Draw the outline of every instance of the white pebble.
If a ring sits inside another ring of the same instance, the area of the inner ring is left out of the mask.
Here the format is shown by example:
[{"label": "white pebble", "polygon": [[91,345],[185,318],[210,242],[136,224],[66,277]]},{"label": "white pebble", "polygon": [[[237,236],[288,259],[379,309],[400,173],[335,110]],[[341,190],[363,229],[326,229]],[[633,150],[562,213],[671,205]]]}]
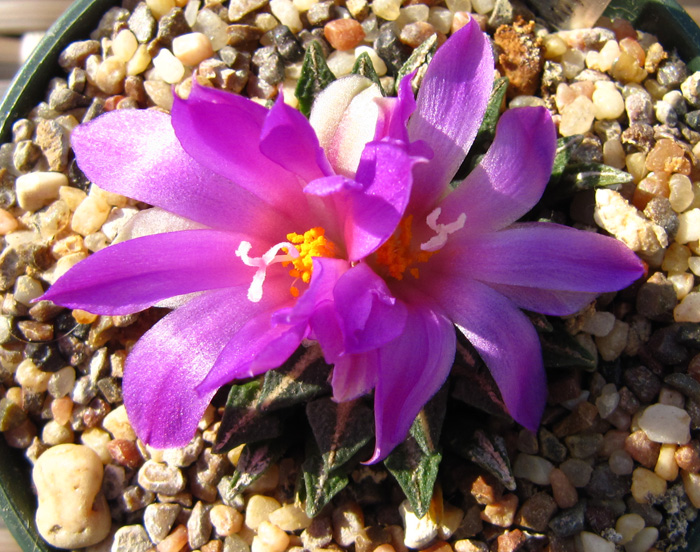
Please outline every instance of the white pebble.
[{"label": "white pebble", "polygon": [[446,0],[446,5],[449,11],[453,13],[460,12],[472,12],[472,4],[471,0]]},{"label": "white pebble", "polygon": [[21,304],[27,306],[31,306],[31,302],[35,299],[41,296],[44,292],[42,285],[38,280],[26,275],[21,275],[16,279],[13,294],[16,301]]},{"label": "white pebble", "polygon": [[[214,51],[218,51],[226,45],[228,40],[227,29],[227,25],[217,14],[207,8],[198,11],[196,23],[193,27],[193,31],[197,32],[201,32],[209,38]],[[274,1],[286,1],[284,0],[274,0],[270,3],[271,7]],[[295,33],[302,29],[292,30]],[[290,25],[281,21],[284,24],[291,27]]]},{"label": "white pebble", "polygon": [[429,511],[425,516],[419,518],[413,513],[407,500],[406,500],[399,506],[399,512],[403,519],[405,531],[404,543],[407,547],[419,549],[423,548],[432,542],[438,534],[438,524]]},{"label": "white pebble", "polygon": [[338,78],[342,76],[350,74],[355,62],[355,56],[354,51],[348,50],[344,51],[336,50],[329,55],[326,61],[329,68],[334,75]]},{"label": "white pebble", "polygon": [[686,444],[690,439],[690,415],[684,410],[674,406],[657,403],[648,407],[638,419],[639,426],[646,434],[649,439],[658,443],[665,443]]},{"label": "white pebble", "polygon": [[189,33],[175,37],[172,42],[172,47],[173,53],[184,65],[195,66],[206,59],[212,56],[214,52],[209,38],[202,33],[195,32]]},{"label": "white pebble", "polygon": [[42,393],[48,390],[48,383],[52,373],[42,371],[37,367],[31,359],[24,359],[17,367],[15,374],[16,381],[23,387],[36,393]]},{"label": "white pebble", "polygon": [[122,208],[113,208],[106,221],[102,226],[101,230],[110,241],[114,240],[118,233],[128,220],[139,212],[138,209],[131,207],[126,207]]},{"label": "white pebble", "polygon": [[128,29],[124,29],[119,32],[112,42],[111,48],[115,57],[126,63],[131,60],[139,46],[138,41],[132,31]]},{"label": "white pebble", "polygon": [[474,11],[480,14],[485,14],[490,13],[493,9],[495,5],[495,0],[472,0],[472,7]]},{"label": "white pebble", "polygon": [[582,531],[579,536],[583,552],[615,552],[615,546],[613,543],[594,533],[586,531]]},{"label": "white pebble", "polygon": [[634,513],[621,515],[618,519],[615,526],[615,531],[621,535],[622,539],[619,544],[625,544],[631,541],[645,526],[645,522],[641,515]]},{"label": "white pebble", "polygon": [[673,285],[678,300],[681,301],[691,292],[694,285],[694,275],[683,271],[682,273],[669,273],[667,278]]},{"label": "white pebble", "polygon": [[178,58],[174,56],[172,52],[166,48],[162,48],[153,60],[153,64],[162,80],[170,84],[174,84],[178,83],[184,78],[185,70],[183,63]]},{"label": "white pebble", "polygon": [[430,7],[430,13],[427,21],[434,26],[435,30],[446,35],[450,33],[453,19],[453,15],[450,10],[439,6]]},{"label": "white pebble", "polygon": [[570,136],[578,134],[584,134],[590,130],[595,117],[595,108],[593,102],[585,96],[581,95],[564,107],[561,113],[561,120],[559,129],[561,136]]},{"label": "white pebble", "polygon": [[604,336],[609,334],[612,330],[616,320],[614,314],[604,311],[596,311],[592,317],[586,320],[582,328],[582,330],[596,336]]},{"label": "white pebble", "polygon": [[595,110],[595,118],[599,120],[609,119],[612,120],[619,118],[625,111],[625,105],[623,97],[617,89],[614,83],[610,81],[596,81],[592,99]]},{"label": "white pebble", "polygon": [[695,208],[679,215],[679,227],[675,238],[677,242],[683,244],[700,239],[700,208]]},{"label": "white pebble", "polygon": [[551,472],[554,468],[553,464],[542,457],[521,453],[516,459],[513,466],[513,472],[516,477],[523,478],[539,485],[548,485]]},{"label": "white pebble", "polygon": [[110,211],[110,207],[102,198],[92,195],[88,195],[80,204],[76,209],[71,222],[72,229],[77,233],[86,236],[99,230],[106,220]]},{"label": "white pebble", "polygon": [[37,490],[38,498],[38,507],[36,513],[36,522],[39,532],[45,540],[56,547],[69,549],[82,548],[96,544],[104,539],[110,531],[111,523],[110,509],[104,496],[100,491],[103,477],[103,466],[98,456],[88,447],[72,444],[62,444],[51,448],[42,454],[35,464],[32,474],[32,478]]},{"label": "white pebble", "polygon": [[270,0],[269,6],[272,13],[280,22],[282,24],[287,26],[293,33],[297,33],[301,31],[303,27],[298,10],[290,0]]},{"label": "white pebble", "polygon": [[18,205],[23,209],[29,211],[35,211],[47,205],[57,198],[60,186],[66,186],[69,184],[68,179],[63,173],[55,172],[32,172],[18,177],[15,182],[17,201]]},{"label": "white pebble", "polygon": [[380,17],[388,21],[394,21],[399,17],[400,13],[401,0],[373,0],[371,7],[374,14],[378,17]]},{"label": "white pebble", "polygon": [[693,256],[688,259],[688,266],[692,272],[696,275],[700,276],[700,257]]},{"label": "white pebble", "polygon": [[659,533],[657,527],[646,527],[637,534],[632,541],[626,544],[625,547],[626,552],[646,552],[651,549],[658,539]]},{"label": "white pebble", "polygon": [[694,199],[694,196],[692,183],[688,176],[680,174],[673,174],[669,180],[669,186],[670,192],[669,199],[671,206],[677,213],[681,213],[691,205]]},{"label": "white pebble", "polygon": [[677,322],[689,322],[700,323],[700,292],[695,291],[687,294],[679,304],[674,309],[674,320]]}]

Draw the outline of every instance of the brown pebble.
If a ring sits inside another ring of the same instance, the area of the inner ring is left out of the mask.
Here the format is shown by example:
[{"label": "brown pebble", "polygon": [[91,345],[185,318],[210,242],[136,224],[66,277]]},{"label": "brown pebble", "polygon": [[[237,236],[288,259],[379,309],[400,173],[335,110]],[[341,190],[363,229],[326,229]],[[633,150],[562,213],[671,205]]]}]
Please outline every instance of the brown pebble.
[{"label": "brown pebble", "polygon": [[680,445],[675,452],[675,460],[680,468],[690,473],[696,473],[700,472],[700,443],[696,440],[691,440],[690,442],[684,445]]},{"label": "brown pebble", "polygon": [[494,478],[491,475],[481,474],[475,477],[470,486],[470,492],[473,498],[480,504],[484,505],[491,504],[498,501],[502,495],[503,489],[502,485]]},{"label": "brown pebble", "polygon": [[213,540],[200,547],[200,552],[222,552],[224,545],[222,541],[218,540]]},{"label": "brown pebble", "polygon": [[430,23],[422,21],[417,21],[404,26],[400,33],[399,38],[401,42],[412,48],[416,48],[422,44],[436,32],[435,28]]},{"label": "brown pebble", "polygon": [[518,497],[514,494],[506,494],[499,501],[487,505],[481,513],[481,518],[487,522],[500,527],[509,527],[513,524],[518,504]]},{"label": "brown pebble", "polygon": [[646,168],[651,171],[662,171],[668,173],[678,173],[686,175],[690,174],[691,165],[689,160],[685,155],[685,149],[673,140],[664,138],[657,141],[655,145],[649,153],[646,159]]},{"label": "brown pebble", "polygon": [[579,434],[591,428],[598,416],[598,410],[596,406],[591,403],[583,401],[576,406],[571,414],[555,425],[553,432],[555,436],[560,438],[566,436]]},{"label": "brown pebble", "polygon": [[142,462],[142,458],[135,442],[124,439],[116,439],[111,441],[107,445],[107,449],[112,457],[118,464],[134,469],[138,467]]},{"label": "brown pebble", "polygon": [[565,509],[570,508],[576,505],[578,501],[578,495],[576,490],[569,480],[565,473],[556,467],[550,474],[550,483],[552,487],[552,492],[555,500],[560,509]]},{"label": "brown pebble", "polygon": [[365,36],[364,30],[359,22],[353,19],[337,19],[327,23],[324,27],[324,35],[332,47],[337,50],[350,50],[360,45]]},{"label": "brown pebble", "polygon": [[497,537],[497,552],[514,552],[520,549],[525,543],[528,537],[519,529],[513,529],[515,530],[505,532]]},{"label": "brown pebble", "polygon": [[625,441],[624,449],[635,460],[645,467],[653,469],[656,465],[661,446],[661,444],[651,441],[643,430],[639,430],[629,435]]},{"label": "brown pebble", "polygon": [[[451,547],[449,543],[443,541],[439,541],[426,548],[421,550],[421,552],[453,552],[453,548]],[[376,552],[376,548],[375,551]]]},{"label": "brown pebble", "polygon": [[557,505],[554,499],[547,492],[541,492],[532,496],[525,501],[522,506],[516,517],[515,523],[520,526],[539,532],[544,532],[551,518],[557,509]]},{"label": "brown pebble", "polygon": [[31,320],[24,320],[17,323],[18,328],[26,340],[34,342],[45,341],[49,341],[53,339],[54,333],[52,324],[38,322]]}]

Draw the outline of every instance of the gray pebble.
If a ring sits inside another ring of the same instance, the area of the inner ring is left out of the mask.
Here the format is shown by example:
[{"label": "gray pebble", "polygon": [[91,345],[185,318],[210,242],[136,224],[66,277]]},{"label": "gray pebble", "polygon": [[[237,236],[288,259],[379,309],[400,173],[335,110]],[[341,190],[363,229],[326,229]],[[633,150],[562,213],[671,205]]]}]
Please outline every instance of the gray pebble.
[{"label": "gray pebble", "polygon": [[675,126],[678,122],[678,115],[672,106],[672,105],[665,101],[661,100],[656,102],[655,107],[655,114],[656,118],[660,123],[665,124],[671,126]]},{"label": "gray pebble", "polygon": [[228,17],[231,22],[235,22],[239,20],[244,16],[265,6],[268,2],[268,0],[231,0],[229,7]]},{"label": "gray pebble", "polygon": [[584,433],[567,436],[565,439],[566,446],[570,454],[574,458],[583,459],[590,458],[597,454],[601,448],[603,443],[603,436],[598,433],[592,433],[590,434]]},{"label": "gray pebble", "polygon": [[34,130],[34,123],[28,119],[19,119],[12,125],[13,142],[17,143],[18,142],[24,140],[31,140]]},{"label": "gray pebble", "polygon": [[284,25],[279,25],[272,30],[270,34],[276,49],[283,60],[288,63],[292,63],[303,60],[304,55],[304,51],[299,40],[294,35],[288,27]]},{"label": "gray pebble", "polygon": [[87,107],[92,102],[89,98],[69,88],[57,88],[49,95],[49,107],[59,112],[65,112],[80,107]]},{"label": "gray pebble", "polygon": [[158,503],[148,505],[144,511],[144,526],[151,540],[155,544],[160,543],[170,532],[182,508],[180,505],[173,503]]},{"label": "gray pebble", "polygon": [[697,71],[689,76],[680,86],[683,96],[692,107],[699,108],[700,106],[700,71]]},{"label": "gray pebble", "polygon": [[121,509],[126,512],[135,512],[143,509],[148,505],[154,502],[155,498],[155,494],[138,485],[130,485],[125,489],[120,497],[118,497],[118,502]]},{"label": "gray pebble", "polygon": [[207,543],[212,531],[212,525],[209,516],[212,505],[206,504],[199,500],[195,505],[187,522],[188,543],[191,549],[196,549]]},{"label": "gray pebble", "polygon": [[541,426],[539,433],[540,454],[549,460],[558,464],[564,461],[567,455],[567,449],[555,435],[545,428]]},{"label": "gray pebble", "polygon": [[157,25],[156,21],[145,2],[140,2],[136,7],[128,19],[128,24],[129,28],[134,34],[139,42],[146,43],[152,40],[156,34]]},{"label": "gray pebble", "polygon": [[284,63],[280,55],[273,46],[268,46],[257,49],[253,55],[251,62],[253,67],[257,68],[257,74],[260,79],[265,81],[269,84],[279,84],[284,78]]},{"label": "gray pebble", "polygon": [[319,2],[311,6],[307,13],[307,17],[311,26],[320,26],[335,18],[335,2],[328,0],[327,1]]},{"label": "gray pebble", "polygon": [[686,347],[679,342],[678,335],[680,331],[680,326],[676,324],[657,329],[652,335],[647,345],[647,349],[656,360],[666,366],[670,366],[687,362],[689,359],[689,353]]},{"label": "gray pebble", "polygon": [[79,378],[76,383],[71,393],[71,397],[74,402],[81,405],[87,405],[97,394],[97,388],[91,377],[86,375]]},{"label": "gray pebble", "polygon": [[373,45],[375,50],[379,56],[386,63],[388,71],[390,75],[396,75],[407,59],[409,54],[405,45],[401,42],[396,34],[393,22],[383,23],[379,30],[379,34]]},{"label": "gray pebble", "polygon": [[581,500],[577,505],[572,508],[563,511],[552,519],[549,523],[549,526],[556,535],[560,537],[571,537],[578,534],[584,529],[585,521],[585,501]]},{"label": "gray pebble", "polygon": [[512,24],[514,17],[514,10],[510,0],[496,0],[492,11],[488,20],[488,27],[495,30],[502,25]]},{"label": "gray pebble", "polygon": [[102,486],[102,492],[108,500],[113,500],[119,497],[124,492],[126,485],[126,476],[124,467],[113,464],[105,464]]},{"label": "gray pebble", "polygon": [[677,213],[672,208],[669,200],[664,197],[653,197],[647,204],[644,210],[644,214],[648,219],[662,227],[671,241],[674,238],[678,230],[680,223]]},{"label": "gray pebble", "polygon": [[178,468],[170,466],[150,460],[147,460],[139,470],[138,475],[138,482],[146,490],[156,493],[162,493],[168,495],[175,495],[184,489],[186,481],[182,473]]},{"label": "gray pebble", "polygon": [[305,549],[312,550],[319,548],[324,548],[332,542],[333,536],[330,516],[318,516],[312,520],[311,524],[301,534],[301,539]]},{"label": "gray pebble", "polygon": [[130,525],[122,527],[115,532],[113,543],[111,548],[111,552],[148,552],[152,549],[153,545],[148,536],[143,526],[139,525]]},{"label": "gray pebble", "polygon": [[648,153],[655,143],[654,136],[654,131],[650,124],[642,122],[633,123],[622,133],[621,138],[624,145],[630,146],[638,150]]},{"label": "gray pebble", "polygon": [[100,42],[96,40],[74,41],[66,47],[59,56],[58,64],[66,71],[73,69],[75,67],[82,67],[85,61],[90,55],[99,54],[101,50]]},{"label": "gray pebble", "polygon": [[651,98],[648,94],[636,93],[628,96],[625,101],[625,107],[629,120],[631,124],[638,123],[652,124],[654,117],[653,104]]},{"label": "gray pebble", "polygon": [[16,169],[21,172],[27,172],[31,170],[35,164],[41,157],[41,149],[31,140],[23,140],[16,143],[16,146],[13,155],[13,164]]},{"label": "gray pebble", "polygon": [[603,463],[596,466],[593,471],[589,482],[585,488],[586,493],[592,498],[601,499],[618,499],[623,497],[629,492],[631,481],[630,476],[619,476],[613,473],[607,463]]},{"label": "gray pebble", "polygon": [[671,57],[671,58],[661,63],[661,64],[657,72],[657,81],[663,86],[669,88],[674,88],[680,85],[687,77],[687,68],[684,62],[676,57]]},{"label": "gray pebble", "polygon": [[97,40],[107,38],[111,39],[116,31],[125,28],[130,15],[129,10],[124,7],[112,7],[102,17],[99,23],[96,31],[92,33],[91,38]]},{"label": "gray pebble", "polygon": [[562,64],[553,61],[547,60],[544,66],[541,83],[542,90],[552,95],[556,93],[556,90],[559,84],[566,82],[566,78],[564,72]]},{"label": "gray pebble", "polygon": [[100,392],[110,404],[115,405],[121,403],[123,399],[122,390],[120,383],[115,377],[107,376],[97,381],[97,386]]},{"label": "gray pebble", "polygon": [[663,273],[658,272],[651,276],[639,289],[636,300],[636,307],[638,312],[647,318],[653,320],[670,322],[672,319],[672,312],[678,302],[677,296],[673,284],[669,281]]},{"label": "gray pebble", "polygon": [[623,381],[642,403],[652,403],[657,396],[661,388],[661,383],[658,377],[645,367],[640,365],[626,369],[623,374]]}]

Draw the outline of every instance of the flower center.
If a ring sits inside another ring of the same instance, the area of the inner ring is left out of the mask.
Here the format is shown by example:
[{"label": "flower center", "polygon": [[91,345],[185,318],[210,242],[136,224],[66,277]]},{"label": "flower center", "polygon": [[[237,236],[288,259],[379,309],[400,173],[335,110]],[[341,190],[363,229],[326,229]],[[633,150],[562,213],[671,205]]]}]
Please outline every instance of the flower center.
[{"label": "flower center", "polygon": [[466,221],[466,216],[463,212],[458,216],[457,220],[448,224],[436,223],[441,213],[441,208],[437,208],[426,217],[426,225],[437,234],[421,245],[419,249],[411,248],[412,238],[412,229],[413,215],[408,215],[402,219],[393,235],[376,251],[376,264],[386,267],[390,276],[398,280],[402,280],[407,270],[417,280],[420,276],[419,269],[413,265],[427,262],[429,258],[442,248],[447,241],[449,235],[463,228]]},{"label": "flower center", "polygon": [[[336,245],[325,237],[325,230],[319,226],[309,230],[302,235],[295,233],[290,233],[286,235],[288,241],[275,244],[260,257],[249,257],[252,246],[250,242],[242,241],[239,245],[235,253],[245,265],[257,268],[247,294],[248,299],[252,302],[258,302],[262,299],[263,289],[267,268],[272,264],[280,263],[284,266],[293,265],[289,273],[295,280],[290,288],[290,292],[293,297],[298,297],[301,291],[293,285],[299,279],[308,284],[310,281],[313,270],[313,257],[336,257]],[[281,250],[284,254],[278,254]]]},{"label": "flower center", "polygon": [[[289,233],[286,237],[296,250],[298,255],[288,261],[283,261],[283,266],[293,265],[293,268],[288,273],[296,279],[300,279],[305,283],[309,284],[313,270],[313,257],[320,257],[334,258],[337,254],[337,249],[334,243],[325,237],[325,230],[321,227],[316,227],[310,229],[302,235],[295,233]],[[298,297],[300,292],[298,288],[293,285],[290,288],[290,292],[294,297]],[[285,251],[290,252],[286,247]]]}]

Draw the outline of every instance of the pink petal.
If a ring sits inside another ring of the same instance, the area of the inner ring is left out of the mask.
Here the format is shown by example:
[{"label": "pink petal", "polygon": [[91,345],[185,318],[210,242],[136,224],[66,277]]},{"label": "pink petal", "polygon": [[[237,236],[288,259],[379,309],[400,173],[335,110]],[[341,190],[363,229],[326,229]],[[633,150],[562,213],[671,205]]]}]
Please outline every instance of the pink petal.
[{"label": "pink petal", "polygon": [[267,203],[206,168],[187,155],[176,138],[168,115],[154,110],[116,110],[107,113],[88,123],[76,127],[71,134],[72,145],[80,168],[88,178],[102,188],[155,206],[213,228],[232,230],[258,227],[264,233],[285,221],[278,215],[270,216]]},{"label": "pink petal", "polygon": [[223,348],[240,327],[242,315],[248,317],[247,309],[255,309],[257,305],[246,300],[247,285],[236,288],[209,292],[192,300],[157,323],[137,342],[127,359],[123,383],[124,401],[130,421],[140,439],[157,448],[178,447],[186,445],[192,437],[200,420],[214,393],[198,394],[194,389],[210,370]]},{"label": "pink petal", "polygon": [[116,315],[133,313],[145,309],[166,298],[193,292],[241,285],[252,280],[254,270],[244,265],[234,254],[243,237],[237,235],[213,230],[191,230],[146,236],[111,246],[97,252],[75,266],[58,280],[41,298],[69,308],[77,308],[98,314]]},{"label": "pink petal", "polygon": [[333,291],[335,307],[344,339],[344,352],[350,354],[366,352],[386,344],[401,334],[406,321],[407,311],[405,305],[393,296],[383,279],[376,275],[368,265],[361,263],[344,273],[338,280]]},{"label": "pink petal", "polygon": [[345,238],[349,261],[356,261],[361,259],[375,251],[393,234],[407,207],[412,187],[412,171],[416,160],[410,156],[403,145],[387,142],[372,142],[365,147],[357,173],[356,180],[364,185],[364,191],[348,194],[350,206],[349,214],[345,219]]},{"label": "pink petal", "polygon": [[453,35],[439,48],[429,66],[418,94],[416,110],[408,122],[408,129],[411,140],[424,140],[434,153],[434,157],[429,163],[415,167],[415,184],[411,201],[412,209],[419,213],[430,209],[445,191],[468,152],[479,128],[492,90],[494,63],[490,44],[474,19]]},{"label": "pink petal", "polygon": [[509,285],[489,283],[489,286],[508,298],[520,308],[553,316],[566,316],[576,313],[589,304],[599,295],[595,293],[559,291]]},{"label": "pink petal", "polygon": [[310,182],[317,178],[332,175],[333,172],[313,129],[306,118],[297,110],[285,104],[281,93],[271,109],[263,125],[260,142],[260,149],[263,154],[290,172],[295,174],[305,182]]},{"label": "pink petal", "polygon": [[348,355],[340,357],[334,364],[332,376],[333,399],[338,402],[353,400],[370,392],[376,384],[378,365],[378,351],[374,350],[366,353]]},{"label": "pink petal", "polygon": [[205,167],[242,187],[300,224],[308,219],[308,207],[297,177],[264,155],[260,149],[260,139],[265,118],[269,112],[254,102],[241,96],[220,91],[203,91],[203,87],[195,85],[189,98],[185,100],[175,97],[172,112],[172,125],[178,139],[187,153]]},{"label": "pink petal", "polygon": [[550,176],[556,148],[556,132],[549,113],[545,108],[534,107],[508,110],[500,117],[494,141],[484,158],[461,184],[441,202],[442,216],[447,220],[455,220],[461,212],[467,214],[465,230],[483,232],[501,229],[515,222],[529,211],[541,197]]},{"label": "pink petal", "polygon": [[479,353],[495,380],[510,414],[516,421],[532,431],[536,431],[545,405],[547,395],[546,378],[543,366],[539,339],[531,322],[511,301],[484,284],[473,280],[455,277],[431,280],[431,292],[451,319]]},{"label": "pink petal", "polygon": [[564,291],[599,293],[619,290],[629,285],[643,274],[643,265],[633,252],[618,240],[598,234],[549,223],[521,223],[497,232],[469,236],[461,231],[453,235],[454,239],[435,258],[444,255],[440,262],[450,259],[446,248],[457,254],[452,257],[454,269],[472,278],[491,283]]},{"label": "pink petal", "polygon": [[445,382],[454,360],[456,344],[455,330],[452,324],[446,317],[426,305],[418,304],[408,304],[408,315],[403,333],[396,339],[379,350],[379,363],[375,393],[375,409],[376,441],[374,454],[368,463],[374,463],[383,459],[406,438],[411,425],[421,409]]}]

